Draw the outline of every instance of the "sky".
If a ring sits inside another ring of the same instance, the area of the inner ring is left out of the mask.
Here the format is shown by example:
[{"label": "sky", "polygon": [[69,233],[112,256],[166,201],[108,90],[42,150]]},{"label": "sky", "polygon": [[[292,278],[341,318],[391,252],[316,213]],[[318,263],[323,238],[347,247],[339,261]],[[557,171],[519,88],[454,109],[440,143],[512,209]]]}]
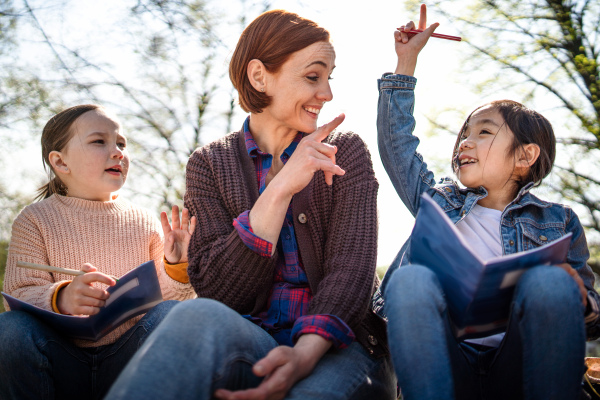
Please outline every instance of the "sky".
[{"label": "sky", "polygon": [[[371,153],[376,175],[380,185],[378,198],[379,232],[378,266],[389,265],[412,230],[414,220],[397,195],[381,163],[377,147],[376,117],[378,93],[377,80],[383,73],[394,71],[396,61],[393,36],[394,29],[412,19],[418,20],[418,9],[406,10],[404,3],[400,1],[378,0],[368,5],[338,0],[325,0],[310,3],[302,0],[274,0],[272,8],[283,8],[315,21],[330,31],[336,54],[336,66],[331,83],[334,98],[323,109],[319,117],[319,124],[326,123],[342,112],[346,114],[346,119],[338,129],[352,131],[359,134],[367,144]],[[445,174],[436,174],[438,179],[449,172],[448,164],[455,138],[451,135],[428,137],[429,124],[425,116],[436,116],[444,108],[450,106],[465,109],[465,116],[473,109],[491,99],[477,97],[467,89],[470,76],[461,73],[460,59],[466,50],[466,43],[432,38],[420,55],[415,75],[417,79],[415,115],[417,123],[416,133],[422,141],[419,151],[431,165],[445,169]],[[54,21],[64,26],[80,24],[81,32],[88,31],[95,33],[94,28],[103,27],[103,19],[110,19],[114,8],[121,6],[117,0],[108,0],[104,2],[72,2],[71,14],[61,21]],[[218,64],[227,69],[228,58],[235,46],[239,32],[224,26],[222,30],[225,42],[231,50],[221,55],[222,59]],[[437,32],[451,35],[464,36],[437,15],[435,9],[429,8],[429,23],[442,22]],[[226,11],[227,7],[234,7],[237,0],[224,0],[210,3]],[[39,146],[37,142],[27,150],[34,160],[39,160]],[[44,173],[40,163],[36,162],[34,176],[43,177]],[[241,126],[244,116],[240,109],[233,126]],[[22,163],[21,154],[14,154],[14,163]],[[97,49],[106,52],[106,57],[116,57],[107,49]],[[512,98],[511,93],[494,95]],[[456,121],[456,132],[462,121]],[[65,36],[69,35],[68,31],[61,28]],[[249,22],[256,15],[250,15]]]}]

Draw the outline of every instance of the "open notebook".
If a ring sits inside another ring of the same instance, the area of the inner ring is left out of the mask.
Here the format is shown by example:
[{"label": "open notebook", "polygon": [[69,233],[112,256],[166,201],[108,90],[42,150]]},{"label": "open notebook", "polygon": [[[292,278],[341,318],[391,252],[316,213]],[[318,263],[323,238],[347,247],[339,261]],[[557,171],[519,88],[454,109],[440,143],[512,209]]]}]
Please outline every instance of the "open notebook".
[{"label": "open notebook", "polygon": [[58,314],[27,303],[2,292],[11,310],[18,310],[27,312],[66,335],[73,338],[96,341],[129,319],[147,311],[163,300],[154,262],[149,261],[142,264],[121,277],[115,285],[107,289],[110,295],[105,304],[101,309],[99,313],[92,316],[75,316]]},{"label": "open notebook", "polygon": [[428,267],[435,272],[446,295],[450,317],[454,327],[456,337],[461,339],[485,336],[505,330],[514,288],[519,278],[526,269],[534,266],[564,263],[571,241],[571,233],[535,249],[495,258],[484,262],[476,254],[442,210],[428,194],[423,194],[420,208],[417,215],[411,238],[410,262]]}]

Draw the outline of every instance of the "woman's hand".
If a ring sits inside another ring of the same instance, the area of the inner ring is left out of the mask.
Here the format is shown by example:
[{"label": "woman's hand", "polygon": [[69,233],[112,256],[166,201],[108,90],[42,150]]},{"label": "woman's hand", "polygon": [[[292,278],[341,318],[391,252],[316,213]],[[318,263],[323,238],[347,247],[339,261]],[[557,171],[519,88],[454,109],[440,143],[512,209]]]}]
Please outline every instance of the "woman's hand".
[{"label": "woman's hand", "polygon": [[574,279],[578,286],[582,297],[582,301],[584,308],[587,307],[587,290],[582,279],[574,268],[573,269],[569,263],[563,263],[563,264],[556,265],[564,270]]},{"label": "woman's hand", "polygon": [[164,236],[164,254],[167,261],[172,264],[188,262],[188,250],[190,239],[196,227],[196,218],[194,215],[190,220],[187,208],[183,208],[181,222],[179,216],[179,208],[175,204],[172,208],[172,224],[170,225],[166,211],[161,213],[161,220]]},{"label": "woman's hand", "polygon": [[439,25],[437,22],[426,28],[427,11],[425,4],[422,4],[420,10],[420,16],[418,28],[424,31],[418,34],[406,33],[416,28],[412,20],[407,24],[400,27],[394,33],[396,53],[398,57],[398,61],[395,73],[404,75],[413,76],[416,66],[418,55],[426,44],[432,34]]},{"label": "woman's hand", "polygon": [[335,155],[337,151],[336,147],[322,142],[334,129],[342,123],[345,118],[345,114],[341,114],[330,122],[320,127],[314,132],[304,137],[300,142],[292,155],[280,172],[278,173],[270,184],[271,185],[277,180],[279,184],[283,187],[290,197],[304,189],[312,179],[315,173],[320,170],[324,172],[325,176],[325,181],[330,186],[333,182],[333,175],[344,175],[345,171],[336,164]]},{"label": "woman's hand", "polygon": [[87,273],[75,277],[73,281],[59,291],[57,298],[57,307],[61,314],[80,315],[92,315],[97,314],[104,305],[110,294],[106,290],[92,286],[93,282],[99,282],[111,286],[115,285],[116,281],[108,275],[98,272],[96,268],[87,262],[82,266],[81,270]]},{"label": "woman's hand", "polygon": [[254,374],[265,378],[258,387],[234,392],[224,389],[217,390],[214,395],[217,399],[238,400],[279,400],[284,398],[294,384],[310,374],[318,362],[331,346],[331,342],[315,334],[306,334],[301,336],[294,347],[279,346],[270,351],[265,358],[258,361],[253,367]]}]

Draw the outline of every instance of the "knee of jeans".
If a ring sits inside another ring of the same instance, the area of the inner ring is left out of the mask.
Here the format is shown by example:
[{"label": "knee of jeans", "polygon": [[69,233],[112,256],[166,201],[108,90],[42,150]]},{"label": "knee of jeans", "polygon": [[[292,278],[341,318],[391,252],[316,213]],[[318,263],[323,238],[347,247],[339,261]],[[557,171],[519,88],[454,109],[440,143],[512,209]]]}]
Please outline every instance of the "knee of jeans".
[{"label": "knee of jeans", "polygon": [[177,305],[181,302],[174,300],[168,300],[160,303],[153,307],[151,310],[152,313],[155,314],[162,319],[168,313]]},{"label": "knee of jeans", "polygon": [[232,314],[239,317],[239,314],[218,301],[206,298],[197,298],[178,303],[169,313],[169,318],[176,318],[181,321],[186,321],[186,324],[196,320],[199,324],[205,325],[213,323],[219,325],[226,320],[228,315]]},{"label": "knee of jeans", "polygon": [[574,279],[565,271],[559,267],[551,266],[539,266],[531,269],[525,272],[519,280],[516,288],[515,297],[515,302],[520,305],[522,309],[532,311],[537,313],[547,311],[559,315],[563,312],[572,312],[575,307],[583,307],[581,295],[578,287]]},{"label": "knee of jeans", "polygon": [[23,312],[14,311],[11,311],[0,314],[0,356],[1,364],[8,363],[14,356],[18,360],[22,360],[26,349],[35,347],[35,340],[33,336],[35,329],[31,316]]},{"label": "knee of jeans", "polygon": [[428,268],[420,265],[409,265],[398,268],[392,275],[384,296],[387,304],[388,301],[395,303],[400,299],[404,304],[411,305],[418,305],[434,299],[442,300],[442,290],[435,273]]}]

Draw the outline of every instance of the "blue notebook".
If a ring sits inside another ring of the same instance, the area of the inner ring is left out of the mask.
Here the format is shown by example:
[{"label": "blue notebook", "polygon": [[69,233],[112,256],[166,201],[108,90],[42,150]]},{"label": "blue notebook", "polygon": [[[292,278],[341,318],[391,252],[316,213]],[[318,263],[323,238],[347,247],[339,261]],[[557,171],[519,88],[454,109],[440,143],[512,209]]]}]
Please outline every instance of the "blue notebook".
[{"label": "blue notebook", "polygon": [[423,194],[420,208],[417,215],[411,238],[410,262],[428,267],[435,272],[445,293],[450,317],[456,338],[462,339],[485,336],[505,330],[515,285],[524,271],[534,266],[564,263],[571,243],[571,233],[537,248],[522,252],[495,258],[484,262],[476,255],[451,221],[429,195]]},{"label": "blue notebook", "polygon": [[154,261],[149,261],[137,267],[121,277],[115,285],[107,289],[110,295],[105,304],[101,309],[99,313],[92,316],[75,316],[58,314],[27,303],[2,292],[11,310],[28,312],[58,331],[72,338],[96,341],[110,332],[129,319],[140,314],[144,313],[159,303],[163,301]]}]

